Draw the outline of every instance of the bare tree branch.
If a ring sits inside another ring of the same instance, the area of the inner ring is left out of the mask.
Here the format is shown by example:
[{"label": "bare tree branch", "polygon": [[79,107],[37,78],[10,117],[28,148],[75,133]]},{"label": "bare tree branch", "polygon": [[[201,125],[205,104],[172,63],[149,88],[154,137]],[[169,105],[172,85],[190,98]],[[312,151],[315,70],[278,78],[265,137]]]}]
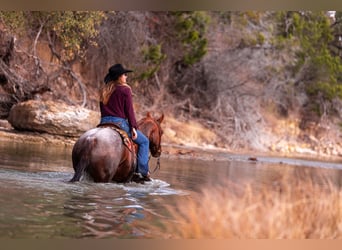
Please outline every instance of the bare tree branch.
[{"label": "bare tree branch", "polygon": [[36,76],[38,76],[40,74],[39,69],[42,69],[41,66],[39,57],[37,55],[37,46],[38,40],[40,36],[44,26],[44,22],[43,24],[41,21],[39,29],[34,40],[33,49],[33,57],[35,61],[36,67],[37,65]]},{"label": "bare tree branch", "polygon": [[70,73],[72,77],[76,80],[82,92],[83,100],[81,106],[84,107],[86,106],[87,102],[87,94],[86,89],[84,85],[78,76],[70,69]]}]

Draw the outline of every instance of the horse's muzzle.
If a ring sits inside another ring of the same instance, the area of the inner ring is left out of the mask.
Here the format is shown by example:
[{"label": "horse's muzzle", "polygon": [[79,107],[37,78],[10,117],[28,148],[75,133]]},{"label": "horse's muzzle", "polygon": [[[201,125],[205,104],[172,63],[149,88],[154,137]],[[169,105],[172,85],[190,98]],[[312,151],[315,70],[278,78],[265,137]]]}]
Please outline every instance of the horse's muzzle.
[{"label": "horse's muzzle", "polygon": [[162,151],[161,152],[161,148],[157,149],[151,150],[151,155],[154,157],[159,157],[160,156]]}]

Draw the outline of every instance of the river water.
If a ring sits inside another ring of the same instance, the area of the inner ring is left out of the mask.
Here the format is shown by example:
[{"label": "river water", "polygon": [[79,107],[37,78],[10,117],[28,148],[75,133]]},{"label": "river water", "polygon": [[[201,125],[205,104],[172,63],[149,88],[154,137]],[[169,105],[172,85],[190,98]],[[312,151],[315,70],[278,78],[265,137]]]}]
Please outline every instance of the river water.
[{"label": "river water", "polygon": [[[0,141],[0,238],[26,239],[39,238],[124,238],[129,239],[166,238],[163,225],[173,219],[166,208],[174,206],[182,199],[191,197],[194,193],[198,193],[204,188],[219,184],[223,180],[228,180],[237,184],[248,183],[255,187],[264,186],[270,187],[285,174],[290,174],[294,179],[309,175],[318,182],[322,179],[328,180],[340,188],[342,177],[342,165],[337,162],[328,162],[282,158],[259,157],[257,162],[248,160],[247,156],[226,154],[221,153],[220,158],[227,158],[220,161],[208,161],[189,159],[172,159],[168,157],[162,156],[161,161],[161,168],[152,174],[153,181],[145,184],[118,184],[112,183],[98,184],[87,181],[76,183],[68,183],[73,175],[71,160],[71,148],[54,146]],[[151,160],[151,170],[155,165],[155,160]]]}]

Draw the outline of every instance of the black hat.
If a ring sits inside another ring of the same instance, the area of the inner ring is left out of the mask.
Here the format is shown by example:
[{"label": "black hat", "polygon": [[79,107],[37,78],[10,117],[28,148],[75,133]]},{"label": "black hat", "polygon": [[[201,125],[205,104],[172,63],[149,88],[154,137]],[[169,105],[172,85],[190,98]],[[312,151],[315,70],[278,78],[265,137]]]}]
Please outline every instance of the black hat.
[{"label": "black hat", "polygon": [[104,82],[107,83],[111,81],[114,81],[118,79],[122,74],[126,73],[133,72],[132,70],[126,69],[120,64],[115,64],[109,68],[108,72],[104,79]]}]

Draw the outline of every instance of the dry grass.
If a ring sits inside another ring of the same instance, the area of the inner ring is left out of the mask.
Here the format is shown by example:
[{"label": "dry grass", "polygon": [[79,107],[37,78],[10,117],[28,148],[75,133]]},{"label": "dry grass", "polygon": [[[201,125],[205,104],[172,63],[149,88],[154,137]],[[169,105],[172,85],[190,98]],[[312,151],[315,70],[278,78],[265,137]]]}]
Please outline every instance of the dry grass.
[{"label": "dry grass", "polygon": [[166,116],[162,126],[164,131],[163,142],[168,143],[181,145],[194,146],[204,146],[212,144],[217,140],[215,133],[206,128],[200,124],[193,121],[181,122],[174,118],[170,116]]},{"label": "dry grass", "polygon": [[167,231],[175,238],[190,238],[199,239],[204,238],[227,239],[329,239],[342,238],[342,218],[341,214],[342,202],[341,198],[342,192],[328,180],[318,185],[311,180],[303,181],[293,181],[285,178],[281,183],[272,189],[265,187],[254,191],[250,185],[245,185],[243,189],[239,189],[231,183],[221,186],[205,189],[199,194],[179,203],[177,207],[169,210],[176,222],[167,226]]}]

